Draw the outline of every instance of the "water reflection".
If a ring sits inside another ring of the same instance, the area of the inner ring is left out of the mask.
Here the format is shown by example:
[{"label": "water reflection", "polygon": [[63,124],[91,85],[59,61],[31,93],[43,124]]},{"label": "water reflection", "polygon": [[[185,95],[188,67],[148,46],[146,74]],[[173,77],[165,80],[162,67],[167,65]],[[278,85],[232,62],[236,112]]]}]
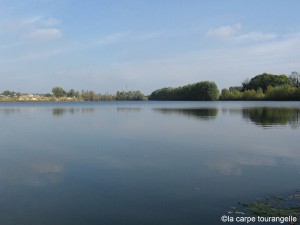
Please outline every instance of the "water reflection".
[{"label": "water reflection", "polygon": [[141,108],[135,107],[117,107],[117,111],[120,112],[140,112],[141,110]]},{"label": "water reflection", "polygon": [[[218,103],[174,103],[166,105],[159,102],[138,104],[126,103],[52,104],[46,105],[6,106],[7,111],[0,107],[0,117],[4,130],[0,134],[0,213],[0,224],[27,224],[36,225],[49,223],[78,225],[85,224],[170,224],[174,225],[211,224],[222,224],[220,217],[224,209],[243,198],[248,198],[270,192],[282,193],[299,186],[300,167],[299,140],[298,131],[285,126],[280,130],[257,129],[263,122],[273,126],[277,124],[284,125],[294,123],[298,125],[299,105],[277,109],[277,103],[272,103],[272,109],[268,104],[261,106],[240,103],[236,104]],[[255,126],[245,121],[251,120]],[[39,118],[30,121],[26,118]],[[15,107],[21,111],[10,110]],[[11,117],[4,114],[11,113]]]},{"label": "water reflection", "polygon": [[264,127],[270,127],[275,125],[279,125],[281,126],[285,125],[290,124],[292,128],[296,128],[299,127],[300,108],[283,108],[265,107],[261,107],[259,108],[246,108],[242,109],[242,114],[244,118],[249,119],[256,125]]},{"label": "water reflection", "polygon": [[67,113],[69,114],[82,113],[93,113],[95,110],[95,108],[53,108],[52,110],[52,114],[55,116],[62,116]]},{"label": "water reflection", "polygon": [[[62,163],[45,160],[27,160],[29,161],[23,159],[22,163],[18,166],[12,165],[7,165],[6,163],[2,163],[1,167],[0,178],[1,181],[6,184],[17,184],[33,186],[37,187],[42,186],[46,186],[50,184],[55,184],[61,182],[63,178],[64,167]],[[5,168],[5,170],[2,169]]]},{"label": "water reflection", "polygon": [[218,109],[216,108],[155,108],[152,110],[159,112],[163,114],[169,114],[167,115],[173,114],[177,114],[189,117],[191,117],[206,121],[215,119],[216,118],[218,113]]},{"label": "water reflection", "polygon": [[18,108],[0,108],[0,113],[2,113],[6,115],[14,114],[19,113],[20,113],[21,110]]},{"label": "water reflection", "polygon": [[[222,155],[222,157],[216,156],[213,157],[206,162],[207,165],[210,170],[215,170],[225,175],[230,175],[239,176],[243,175],[243,168],[254,166],[252,167],[265,166],[263,167],[271,166],[275,166],[279,163],[276,157],[271,155],[266,155],[260,154],[254,151],[252,154],[244,154],[240,152],[238,152],[234,154]],[[291,156],[287,156],[285,157],[289,157]]]}]

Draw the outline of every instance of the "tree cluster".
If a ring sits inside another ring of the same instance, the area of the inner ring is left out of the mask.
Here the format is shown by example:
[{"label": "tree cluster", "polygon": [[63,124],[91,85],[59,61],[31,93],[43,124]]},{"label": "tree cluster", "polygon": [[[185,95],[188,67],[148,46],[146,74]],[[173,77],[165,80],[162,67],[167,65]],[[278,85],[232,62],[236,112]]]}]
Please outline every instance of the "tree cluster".
[{"label": "tree cluster", "polygon": [[[148,95],[148,100],[190,101],[229,100],[300,100],[300,87],[299,83],[300,75],[298,72],[292,72],[290,76],[288,76],[283,74],[277,75],[266,73],[260,74],[255,76],[251,79],[243,82],[241,86],[236,86],[222,89],[220,96],[219,91],[215,82],[208,81],[204,81],[174,88],[172,87],[164,88],[153,91],[149,97]],[[139,91],[118,91],[115,95],[106,93],[107,94],[98,94],[93,91],[83,90],[81,92],[70,89],[69,91],[65,91],[62,87],[57,86],[52,88],[52,93],[37,95],[40,96],[47,97],[43,100],[56,100],[52,97],[67,101],[71,100],[98,101],[135,101],[146,100],[145,96]],[[13,91],[6,90],[0,94],[0,100],[16,100],[25,94],[17,93]]]},{"label": "tree cluster", "polygon": [[20,94],[21,93],[17,93],[13,91],[5,90],[5,91],[1,93],[1,95],[8,96],[8,97],[19,96]]},{"label": "tree cluster", "polygon": [[265,92],[269,86],[274,87],[280,86],[291,85],[291,80],[285,75],[284,74],[280,75],[276,75],[265,73],[253,77],[250,81],[246,81],[242,83],[242,91],[250,90],[254,90],[257,91],[258,89],[262,89],[263,92]]},{"label": "tree cluster", "polygon": [[79,96],[79,92],[74,90],[75,89],[71,89],[67,92],[61,87],[60,87],[57,86],[52,88],[52,92],[54,96],[59,98],[60,97],[69,97],[78,98]]},{"label": "tree cluster", "polygon": [[145,97],[144,96],[140,91],[129,91],[127,92],[123,91],[119,91],[116,93],[116,97],[115,97],[117,101],[137,101],[144,100]]},{"label": "tree cluster", "polygon": [[113,101],[115,100],[115,96],[110,94],[98,94],[93,91],[87,91],[89,90],[85,91],[84,90],[82,91],[81,92],[81,93],[79,97],[83,99],[85,101]]},{"label": "tree cluster", "polygon": [[293,72],[289,77],[285,75],[277,75],[264,73],[254,77],[249,81],[242,82],[242,86],[238,87],[231,87],[227,90],[226,88],[221,91],[220,100],[300,100],[299,74],[297,72]]},{"label": "tree cluster", "polygon": [[202,81],[204,82],[200,82],[180,87],[174,88],[165,88],[159,89],[151,93],[151,95],[147,98],[150,100],[171,100],[184,101],[213,100],[217,100],[219,95],[219,91],[216,84],[214,82],[206,81]]},{"label": "tree cluster", "polygon": [[86,90],[82,90],[81,93],[72,89],[67,92],[61,87],[54,87],[52,90],[53,95],[58,98],[63,97],[81,98],[82,100],[87,101],[115,101],[113,100],[122,101],[135,101],[144,100],[145,98],[143,94],[139,91],[129,91],[127,92],[123,91],[119,91],[114,95],[106,93],[107,94],[99,94],[93,91]]},{"label": "tree cluster", "polygon": [[222,89],[221,94],[219,98],[219,100],[263,100],[265,96],[261,88],[256,91],[254,90],[239,91],[234,89]]}]

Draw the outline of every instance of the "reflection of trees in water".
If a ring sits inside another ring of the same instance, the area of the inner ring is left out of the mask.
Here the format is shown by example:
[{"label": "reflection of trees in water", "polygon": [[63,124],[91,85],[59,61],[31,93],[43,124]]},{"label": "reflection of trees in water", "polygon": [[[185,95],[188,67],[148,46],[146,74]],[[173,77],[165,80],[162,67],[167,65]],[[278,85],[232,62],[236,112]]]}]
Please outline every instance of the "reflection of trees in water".
[{"label": "reflection of trees in water", "polygon": [[177,114],[189,117],[194,117],[201,120],[212,120],[216,118],[218,113],[218,109],[216,108],[155,108],[154,110],[164,114]]},{"label": "reflection of trees in water", "polygon": [[268,127],[276,125],[285,125],[289,124],[294,128],[295,128],[299,127],[300,121],[299,123],[300,115],[300,109],[298,108],[279,108],[265,107],[262,107],[258,108],[246,108],[242,109],[242,113],[243,117],[249,119],[257,125],[265,127]]},{"label": "reflection of trees in water", "polygon": [[120,112],[140,112],[141,110],[141,108],[135,107],[117,107],[117,111]]},{"label": "reflection of trees in water", "polygon": [[95,109],[93,108],[53,108],[52,110],[52,114],[55,116],[61,116],[65,114],[66,113],[72,114],[79,113],[91,113],[95,111]]},{"label": "reflection of trees in water", "polygon": [[1,108],[0,111],[0,113],[2,113],[6,115],[15,114],[15,113],[19,113],[22,111],[18,108]]}]

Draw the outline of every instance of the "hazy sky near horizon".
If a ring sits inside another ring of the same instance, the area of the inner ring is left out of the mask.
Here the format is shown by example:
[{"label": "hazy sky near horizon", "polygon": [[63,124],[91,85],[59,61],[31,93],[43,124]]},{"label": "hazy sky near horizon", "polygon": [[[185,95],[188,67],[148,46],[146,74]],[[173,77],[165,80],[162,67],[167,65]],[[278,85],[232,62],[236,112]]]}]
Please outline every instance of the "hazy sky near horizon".
[{"label": "hazy sky near horizon", "polygon": [[246,79],[265,72],[276,74],[289,74],[300,69],[300,1],[296,0],[187,0],[96,0],[82,1],[60,0],[0,0],[0,92],[7,90],[36,93],[51,92],[52,87],[61,86],[66,90],[73,88],[77,90],[93,90],[99,93],[114,93],[118,90],[139,90],[148,95],[155,89],[172,86],[180,86],[204,80],[215,81],[220,89],[240,84]]}]

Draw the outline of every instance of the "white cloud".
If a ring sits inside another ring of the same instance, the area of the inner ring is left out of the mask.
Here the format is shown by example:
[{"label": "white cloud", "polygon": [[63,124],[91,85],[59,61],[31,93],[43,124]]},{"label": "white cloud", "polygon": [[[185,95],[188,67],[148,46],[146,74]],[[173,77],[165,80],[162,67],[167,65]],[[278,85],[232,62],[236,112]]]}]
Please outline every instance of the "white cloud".
[{"label": "white cloud", "polygon": [[41,23],[42,24],[46,26],[56,26],[60,24],[61,22],[60,20],[53,18],[47,18],[49,19],[42,20]]},{"label": "white cloud", "polygon": [[133,35],[131,38],[133,41],[143,41],[151,39],[153,39],[161,37],[165,35],[165,32],[161,31],[155,31],[153,32],[152,32],[140,34]]},{"label": "white cloud", "polygon": [[278,36],[274,33],[270,33],[254,32],[248,32],[250,33],[243,34],[236,37],[234,38],[238,41],[256,41],[271,40],[276,38]]},{"label": "white cloud", "polygon": [[0,64],[13,64],[22,62],[26,62],[38,60],[45,59],[59,55],[65,53],[69,51],[68,49],[56,49],[52,50],[36,51],[34,51],[28,52],[18,57],[16,57],[8,59],[7,58],[0,61]]},{"label": "white cloud", "polygon": [[[293,70],[297,70],[298,67],[299,69],[300,46],[300,35],[296,36],[290,37],[288,37],[278,41],[273,41],[258,45],[252,48],[249,48],[249,52],[253,55],[259,57],[264,57],[268,56],[269,60],[269,63],[277,64],[277,66],[284,63],[286,66],[287,64],[291,65],[291,69],[290,73]],[[282,59],[284,61],[277,61],[278,59]],[[292,68],[293,65],[294,68]]]},{"label": "white cloud", "polygon": [[56,28],[40,28],[42,29],[37,29],[30,33],[29,32],[28,38],[41,41],[44,41],[58,39],[62,36],[62,32],[58,29]]},{"label": "white cloud", "polygon": [[131,33],[129,32],[119,32],[114,34],[113,34],[102,38],[97,41],[96,45],[103,46],[112,44],[116,43],[121,42]]},{"label": "white cloud", "polygon": [[122,42],[125,41],[129,41],[133,42],[138,41],[145,41],[151,39],[159,38],[165,35],[165,32],[161,31],[156,31],[145,33],[135,33],[128,31],[126,32],[118,32],[108,36],[104,37],[97,41],[96,45],[103,46],[109,45]]},{"label": "white cloud", "polygon": [[41,16],[37,15],[39,16],[34,16],[26,18],[22,20],[22,24],[27,25],[35,25],[52,26],[56,26],[60,24],[61,22],[60,20],[53,18],[45,18]]},{"label": "white cloud", "polygon": [[231,25],[218,27],[219,28],[210,28],[206,34],[206,37],[219,38],[227,38],[232,36],[236,34],[237,31],[241,28],[241,24],[238,23],[238,24]]},{"label": "white cloud", "polygon": [[223,39],[240,42],[255,41],[261,41],[272,40],[277,38],[277,35],[274,33],[265,33],[258,31],[254,31],[246,33],[242,33],[240,32],[242,25],[239,23],[233,25],[223,26],[215,28],[210,28],[206,34],[206,37],[218,39]]},{"label": "white cloud", "polygon": [[246,46],[235,45],[217,49],[215,48],[190,52],[174,55],[164,58],[152,60],[141,60],[118,63],[113,64],[107,73],[115,76],[124,83],[130,84],[132,87],[136,87],[141,89],[148,93],[159,88],[171,86],[180,86],[204,80],[211,80],[216,82],[220,89],[236,85],[240,85],[243,80],[250,76],[256,75],[264,72],[268,72],[276,74],[288,74],[298,68],[300,53],[300,36],[298,37],[291,37],[280,40],[274,40],[270,42],[253,43]]},{"label": "white cloud", "polygon": [[40,16],[31,16],[33,17],[29,17],[22,20],[22,23],[24,24],[31,25],[29,24],[34,24],[40,21],[41,21],[42,17]]},{"label": "white cloud", "polygon": [[6,20],[4,21],[0,21],[0,34],[3,33],[8,33],[13,32],[18,30],[20,26],[19,25],[17,21],[10,20]]},{"label": "white cloud", "polygon": [[47,58],[61,54],[65,52],[65,50],[50,50],[52,51],[36,52],[30,52],[25,55],[18,60],[21,61],[31,61],[38,60],[42,59]]}]

